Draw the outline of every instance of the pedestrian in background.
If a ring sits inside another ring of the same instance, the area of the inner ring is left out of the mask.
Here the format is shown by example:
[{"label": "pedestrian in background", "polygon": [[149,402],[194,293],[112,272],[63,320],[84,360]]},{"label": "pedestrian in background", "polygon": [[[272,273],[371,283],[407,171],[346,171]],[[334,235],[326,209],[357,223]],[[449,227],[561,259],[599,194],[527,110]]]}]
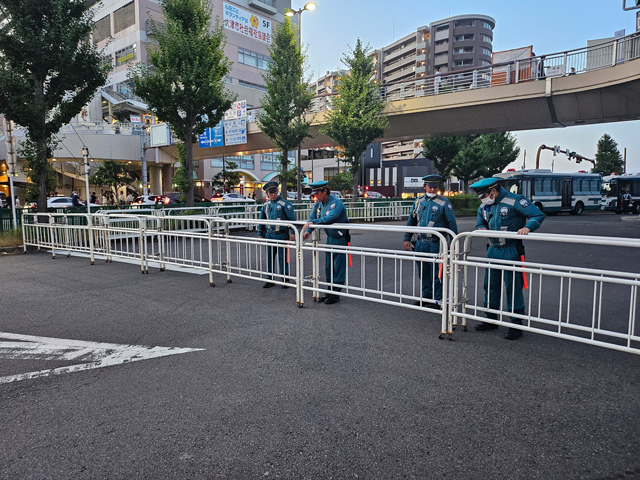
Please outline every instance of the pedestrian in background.
[{"label": "pedestrian in background", "polygon": [[[342,202],[337,198],[330,194],[330,189],[327,181],[319,181],[309,184],[316,196],[317,200],[313,207],[309,218],[303,229],[303,239],[308,239],[311,233],[310,225],[328,225],[336,223],[349,223],[346,210]],[[342,288],[335,285],[344,285],[346,277],[346,253],[325,252],[325,272],[326,282],[330,284],[327,290],[340,292]],[[327,244],[346,246],[350,243],[350,237],[349,230],[343,229],[323,229],[327,235]],[[328,293],[320,297],[319,301],[329,305],[340,301],[340,297],[332,293]]]},{"label": "pedestrian in background", "polygon": [[95,192],[92,192],[92,194],[90,198],[90,203],[96,204],[97,202],[97,197]]},{"label": "pedestrian in background", "polygon": [[19,197],[16,196],[15,203],[15,208],[21,208],[21,203]]},{"label": "pedestrian in background", "polygon": [[623,214],[630,213],[632,213],[630,208],[632,200],[632,196],[629,191],[625,191],[622,196],[623,208]]},{"label": "pedestrian in background", "polygon": [[[443,178],[439,175],[427,175],[422,178],[425,195],[414,202],[407,222],[407,226],[446,228],[458,235],[458,230],[456,220],[451,202],[447,197],[438,195],[439,185]],[[421,290],[422,298],[427,300],[434,308],[440,308],[442,299],[442,284],[438,274],[436,274],[436,264],[430,259],[417,262],[422,265],[419,271],[421,278]],[[438,236],[427,233],[419,234],[415,246],[415,252],[438,254],[440,250],[440,240]],[[407,232],[404,236],[404,251],[411,251],[411,244],[412,232]],[[417,300],[414,305],[423,305],[423,300]],[[431,300],[435,301],[434,305]]]},{"label": "pedestrian in background", "polygon": [[129,191],[126,200],[127,204],[130,205],[133,203],[133,196],[131,191]]},{"label": "pedestrian in background", "polygon": [[[520,235],[525,235],[538,229],[546,216],[536,206],[523,196],[509,192],[499,185],[499,178],[491,177],[477,182],[470,186],[482,203],[477,211],[476,229],[516,232]],[[497,269],[486,269],[484,279],[484,307],[500,311],[502,286],[503,280],[506,288],[507,311],[522,315],[526,314],[523,293],[524,283],[522,273]],[[511,261],[521,261],[524,257],[524,247],[521,240],[498,238],[489,238],[490,245],[487,250],[487,258]],[[522,329],[510,328],[503,338],[513,340],[522,336]],[[496,330],[499,326],[492,323],[481,322],[474,327],[478,331]],[[511,323],[521,325],[523,320],[511,316]],[[497,320],[497,314],[486,312],[487,318]]]},{"label": "pedestrian in background", "polygon": [[[292,204],[288,201],[283,199],[278,192],[278,183],[274,181],[270,181],[263,186],[268,198],[261,211],[260,220],[281,220],[291,222],[295,221],[295,216]],[[278,258],[279,271],[282,276],[285,283],[289,280],[285,277],[289,275],[289,265],[286,259],[285,247],[277,247],[267,246],[267,270],[269,274],[263,288],[270,288],[274,286],[271,273],[274,273],[274,261],[276,254]],[[258,227],[258,237],[262,238],[285,241],[288,239],[294,242],[295,236],[290,228],[278,225],[270,225],[260,224]],[[285,284],[281,288],[288,288]]]}]

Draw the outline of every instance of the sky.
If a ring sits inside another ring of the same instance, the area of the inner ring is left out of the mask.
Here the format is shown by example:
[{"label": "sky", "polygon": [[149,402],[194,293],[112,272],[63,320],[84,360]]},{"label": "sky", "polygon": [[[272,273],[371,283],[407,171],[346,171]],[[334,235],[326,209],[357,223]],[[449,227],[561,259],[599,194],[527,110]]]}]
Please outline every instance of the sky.
[{"label": "sky", "polygon": [[[624,29],[629,34],[635,32],[636,11],[623,11],[622,0],[538,0],[534,2],[518,0],[485,0],[481,2],[466,0],[397,0],[393,2],[377,0],[314,0],[318,7],[313,11],[304,11],[302,19],[302,40],[308,47],[309,66],[315,78],[329,70],[345,67],[338,61],[358,37],[373,48],[380,48],[432,22],[455,15],[481,14],[493,17],[496,21],[493,45],[494,52],[531,45],[536,55],[550,54],[585,47],[588,40],[613,37],[614,32]],[[627,172],[640,172],[640,120],[596,125],[514,132],[521,150],[520,156],[510,167],[521,168],[526,150],[526,167],[535,167],[535,157],[539,145],[559,145],[563,150],[567,147],[585,157],[595,159],[598,139],[606,132],[617,142],[621,154],[626,147]],[[567,172],[588,169],[589,163],[574,164],[563,155],[553,157],[552,151],[541,152],[540,168],[552,168],[552,160],[555,171]],[[304,0],[292,0],[292,8],[303,8]],[[633,0],[626,0],[629,6]]]}]

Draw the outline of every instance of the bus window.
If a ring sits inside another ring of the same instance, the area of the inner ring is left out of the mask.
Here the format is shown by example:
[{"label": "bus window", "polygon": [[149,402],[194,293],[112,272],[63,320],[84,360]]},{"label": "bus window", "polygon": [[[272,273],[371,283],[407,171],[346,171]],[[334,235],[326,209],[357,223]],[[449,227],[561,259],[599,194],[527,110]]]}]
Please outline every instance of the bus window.
[{"label": "bus window", "polygon": [[553,179],[553,186],[551,190],[552,193],[556,195],[560,195],[562,194],[561,185],[561,180],[559,179]]},{"label": "bus window", "polygon": [[635,196],[640,196],[640,180],[634,180],[633,183],[633,190],[632,195]]},{"label": "bus window", "polygon": [[612,197],[616,197],[617,195],[617,191],[616,184],[611,182],[603,182],[601,186],[601,195],[603,196]]},{"label": "bus window", "polygon": [[523,180],[521,184],[521,191],[520,193],[526,198],[530,200],[532,199],[531,184],[531,180]]},{"label": "bus window", "polygon": [[510,192],[516,194],[518,193],[518,186],[515,182],[509,189]]},{"label": "bus window", "polygon": [[534,188],[534,194],[540,194],[542,191],[543,193],[542,184],[542,180],[541,178],[537,178],[535,179]]},{"label": "bus window", "polygon": [[552,191],[552,179],[550,178],[545,178],[543,181],[543,185],[542,192],[545,194],[550,194]]},{"label": "bus window", "polygon": [[598,180],[591,180],[591,191],[593,192],[597,192],[599,191],[598,184]]}]

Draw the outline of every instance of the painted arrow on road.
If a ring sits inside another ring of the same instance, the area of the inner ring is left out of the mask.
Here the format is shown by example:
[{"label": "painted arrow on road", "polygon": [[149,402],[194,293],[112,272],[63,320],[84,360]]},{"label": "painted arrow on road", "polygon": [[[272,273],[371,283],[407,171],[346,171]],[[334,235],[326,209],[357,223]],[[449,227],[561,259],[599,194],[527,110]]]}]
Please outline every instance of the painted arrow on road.
[{"label": "painted arrow on road", "polygon": [[48,376],[52,376],[105,367],[160,357],[205,350],[200,348],[182,348],[115,344],[32,336],[0,332],[0,338],[9,341],[0,341],[0,360],[28,360],[80,361],[84,363],[56,368],[0,377],[0,384]]}]

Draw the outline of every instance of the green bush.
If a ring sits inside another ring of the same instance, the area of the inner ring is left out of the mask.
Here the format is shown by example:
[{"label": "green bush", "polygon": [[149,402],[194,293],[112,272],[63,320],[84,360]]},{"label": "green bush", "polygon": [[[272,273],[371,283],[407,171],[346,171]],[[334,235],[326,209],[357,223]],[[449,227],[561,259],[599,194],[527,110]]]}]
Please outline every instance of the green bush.
[{"label": "green bush", "polygon": [[477,199],[475,195],[465,194],[461,194],[448,197],[452,204],[455,213],[459,214],[466,213],[475,213],[478,209],[481,203],[479,199]]}]

